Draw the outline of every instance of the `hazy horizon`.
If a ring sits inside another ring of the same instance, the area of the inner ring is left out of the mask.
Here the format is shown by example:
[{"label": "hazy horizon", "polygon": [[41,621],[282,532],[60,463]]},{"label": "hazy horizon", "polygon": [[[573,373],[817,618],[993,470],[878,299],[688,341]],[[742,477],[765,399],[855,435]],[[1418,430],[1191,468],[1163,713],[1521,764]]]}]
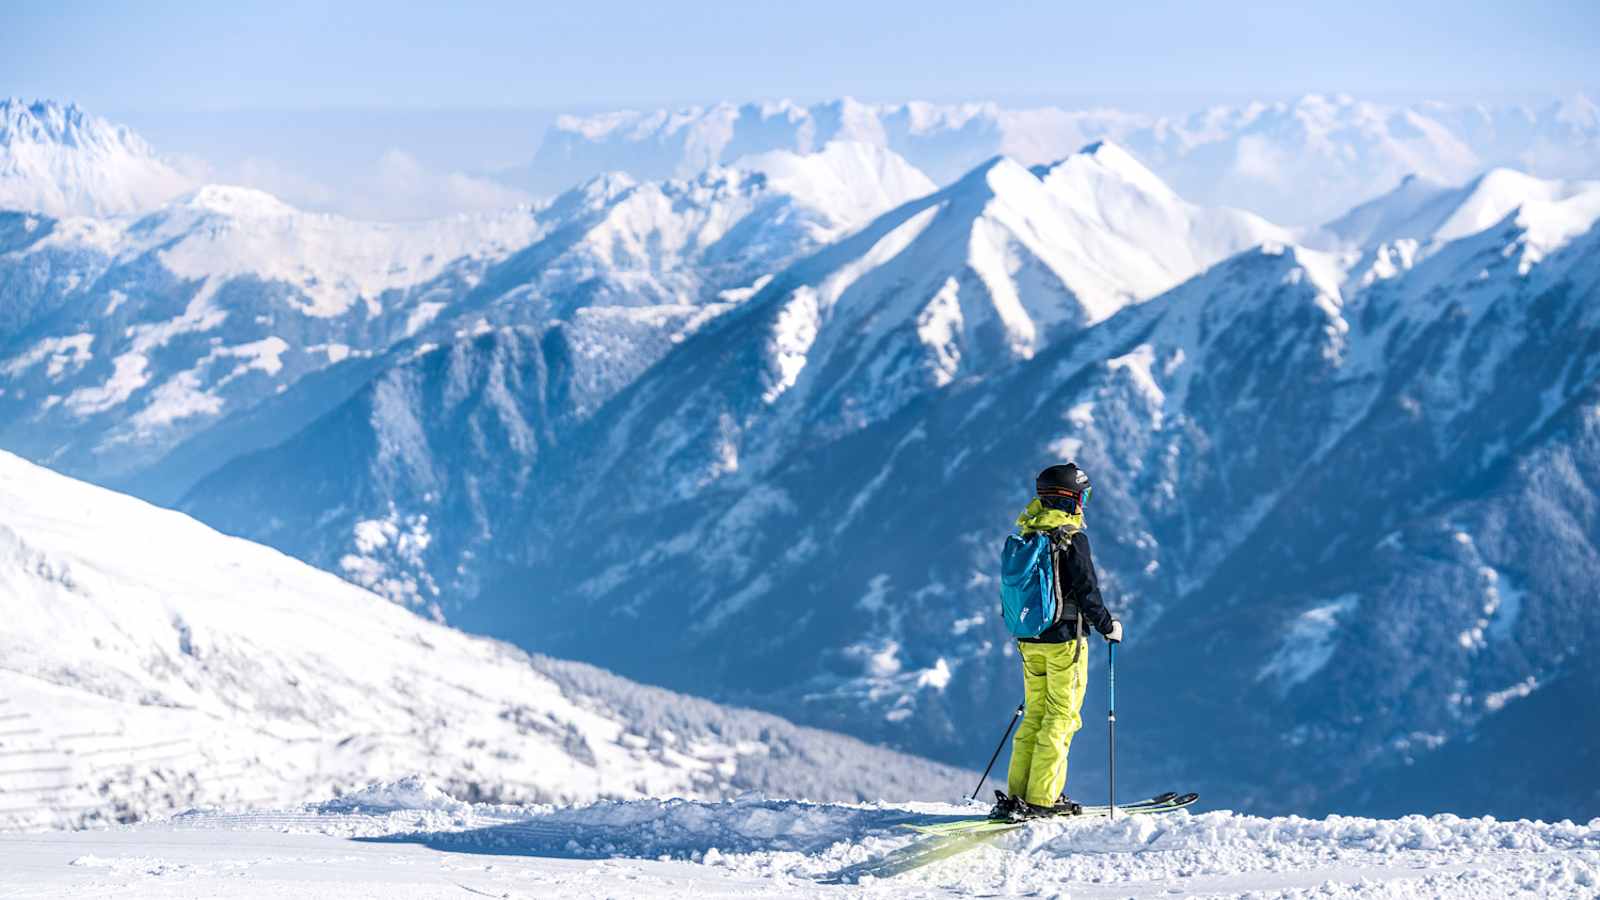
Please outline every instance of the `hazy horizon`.
[{"label": "hazy horizon", "polygon": [[1006,107],[1112,108],[1154,115],[1179,115],[1217,104],[1285,100],[1316,92],[1398,104],[1425,100],[1538,103],[1600,88],[1589,40],[1600,17],[1585,3],[1546,3],[1532,9],[1415,4],[1402,12],[1371,2],[1318,10],[1259,10],[1243,6],[1195,8],[1175,2],[1136,9],[904,4],[811,3],[804,10],[724,4],[670,5],[626,1],[537,10],[505,2],[476,2],[447,13],[362,2],[331,9],[308,3],[230,5],[224,10],[161,2],[120,9],[76,2],[18,6],[9,24],[24,37],[0,63],[5,95],[70,102],[133,128],[194,177],[259,187],[299,206],[367,218],[402,219],[492,208],[533,199],[536,194],[492,176],[530,163],[557,114],[702,106],[787,99],[804,105],[849,96],[870,103],[992,101]]}]

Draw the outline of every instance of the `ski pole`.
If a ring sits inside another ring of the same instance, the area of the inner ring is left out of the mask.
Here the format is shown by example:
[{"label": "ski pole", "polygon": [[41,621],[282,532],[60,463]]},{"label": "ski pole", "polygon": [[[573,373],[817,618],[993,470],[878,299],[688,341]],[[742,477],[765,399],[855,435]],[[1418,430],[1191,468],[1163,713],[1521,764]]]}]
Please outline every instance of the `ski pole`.
[{"label": "ski pole", "polygon": [[1115,708],[1115,661],[1118,642],[1110,642],[1108,654],[1108,680],[1109,690],[1108,719],[1109,739],[1108,743],[1109,757],[1109,789],[1108,818],[1114,818],[1115,810],[1115,736],[1116,717]]},{"label": "ski pole", "polygon": [[1019,718],[1024,712],[1024,703],[1019,703],[994,753],[988,763],[970,799],[976,800],[1000,752]]}]

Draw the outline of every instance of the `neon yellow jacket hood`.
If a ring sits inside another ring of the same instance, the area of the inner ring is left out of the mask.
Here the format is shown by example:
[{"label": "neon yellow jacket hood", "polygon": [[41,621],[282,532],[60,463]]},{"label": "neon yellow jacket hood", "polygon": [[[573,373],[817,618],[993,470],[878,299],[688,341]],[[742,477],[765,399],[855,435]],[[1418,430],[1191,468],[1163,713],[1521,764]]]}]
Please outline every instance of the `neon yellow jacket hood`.
[{"label": "neon yellow jacket hood", "polygon": [[1083,515],[1081,511],[1076,514],[1069,514],[1062,511],[1045,507],[1039,499],[1034,498],[1017,518],[1016,523],[1023,537],[1027,537],[1036,532],[1047,531],[1064,526],[1068,527],[1070,532],[1081,531],[1084,527]]}]

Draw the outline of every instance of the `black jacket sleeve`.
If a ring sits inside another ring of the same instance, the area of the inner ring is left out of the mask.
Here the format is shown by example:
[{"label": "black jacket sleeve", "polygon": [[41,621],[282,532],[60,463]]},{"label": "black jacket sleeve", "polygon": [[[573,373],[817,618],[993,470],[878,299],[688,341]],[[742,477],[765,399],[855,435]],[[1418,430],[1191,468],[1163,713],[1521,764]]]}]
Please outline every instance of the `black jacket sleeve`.
[{"label": "black jacket sleeve", "polygon": [[1088,536],[1080,531],[1072,535],[1070,551],[1062,554],[1062,575],[1067,594],[1077,605],[1087,623],[1103,635],[1110,634],[1113,618],[1104,605],[1098,585],[1097,575],[1092,559]]}]

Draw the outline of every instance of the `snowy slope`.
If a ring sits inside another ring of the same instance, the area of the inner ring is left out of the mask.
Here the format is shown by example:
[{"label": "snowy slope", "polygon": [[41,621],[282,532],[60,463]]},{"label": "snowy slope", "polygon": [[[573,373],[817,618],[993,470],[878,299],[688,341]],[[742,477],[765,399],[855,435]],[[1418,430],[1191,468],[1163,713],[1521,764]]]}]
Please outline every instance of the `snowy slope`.
[{"label": "snowy slope", "polygon": [[127,128],[88,114],[76,106],[46,101],[27,103],[17,98],[0,98],[0,210],[36,212],[52,216],[129,214],[149,210],[195,186],[190,180],[159,158],[148,144]]},{"label": "snowy slope", "polygon": [[993,841],[947,860],[893,877],[855,876],[876,862],[936,842],[896,827],[907,820],[938,820],[971,810],[949,805],[831,805],[746,799],[730,803],[631,801],[575,807],[471,805],[451,799],[423,781],[376,785],[342,799],[279,810],[198,811],[161,823],[75,833],[0,836],[8,871],[0,890],[35,897],[77,896],[92,891],[128,896],[187,894],[214,896],[432,897],[465,893],[504,897],[957,897],[1018,893],[1079,898],[1249,897],[1424,898],[1589,898],[1600,894],[1600,819],[1584,825],[1413,816],[1392,820],[1337,817],[1264,819],[1225,812],[1046,823]]},{"label": "snowy slope", "polygon": [[0,457],[0,604],[8,625],[0,635],[0,824],[14,827],[132,820],[208,803],[277,804],[419,772],[465,797],[542,800],[681,795],[711,797],[752,789],[851,797],[953,792],[953,772],[763,715],[732,710],[623,681],[587,667],[528,656],[508,646],[447,629],[267,548],[218,534],[187,517],[60,476],[5,454]]},{"label": "snowy slope", "polygon": [[1357,201],[1380,194],[1411,172],[1445,183],[1457,183],[1491,166],[1514,166],[1547,177],[1596,177],[1600,130],[1594,104],[1581,95],[1539,107],[1430,103],[1402,106],[1339,96],[1308,95],[1297,100],[1212,107],[1183,116],[1159,117],[1108,110],[1010,109],[993,104],[866,104],[847,99],[804,107],[786,102],[561,117],[547,134],[524,180],[538,175],[552,180],[538,188],[547,192],[600,170],[625,170],[639,177],[666,177],[769,149],[808,150],[838,138],[889,147],[943,183],[997,153],[1030,164],[1051,161],[1092,140],[1110,139],[1126,145],[1183,195],[1199,203],[1251,209],[1276,221],[1304,224],[1327,220]]},{"label": "snowy slope", "polygon": [[491,263],[529,242],[548,225],[528,210],[410,225],[368,224],[294,210],[266,194],[242,188],[207,186],[142,217],[54,220],[11,213],[7,221],[16,240],[0,258],[0,293],[7,310],[0,322],[0,371],[7,385],[0,403],[0,431],[8,448],[79,472],[107,478],[149,463],[181,439],[288,386],[307,374],[353,356],[371,355],[431,325],[453,298],[468,289]]}]

